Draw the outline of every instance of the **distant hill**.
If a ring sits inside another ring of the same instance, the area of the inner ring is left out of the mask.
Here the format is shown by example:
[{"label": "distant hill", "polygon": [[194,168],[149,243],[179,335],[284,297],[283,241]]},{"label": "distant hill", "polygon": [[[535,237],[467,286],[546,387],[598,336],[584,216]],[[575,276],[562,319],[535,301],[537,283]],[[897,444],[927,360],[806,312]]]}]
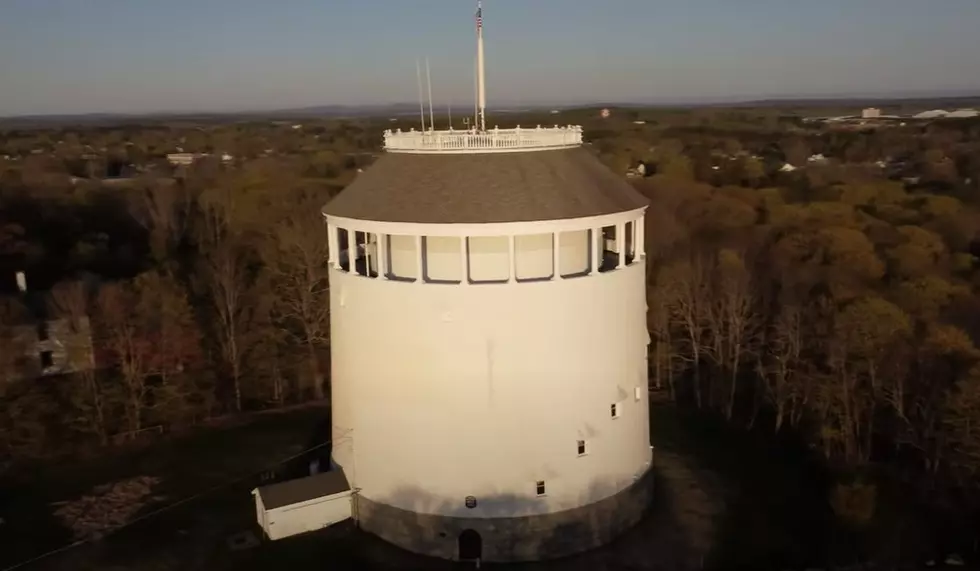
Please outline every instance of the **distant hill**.
[{"label": "distant hill", "polygon": [[[326,118],[351,117],[395,117],[419,113],[419,103],[393,103],[378,105],[329,105],[282,109],[228,112],[168,112],[137,114],[94,113],[86,114],[32,115],[0,118],[0,128],[46,128],[71,125],[91,126],[165,121],[180,122],[233,122],[259,120],[299,120],[317,117]],[[524,104],[509,106],[505,104],[489,110],[494,113],[514,113],[554,109],[563,110],[609,107],[614,108],[693,108],[716,107],[744,108],[827,108],[891,107],[931,109],[939,108],[950,109],[969,107],[980,107],[980,93],[970,95],[953,95],[889,97],[860,96],[846,97],[781,97],[725,101],[716,99],[710,100],[587,103],[575,104]]]},{"label": "distant hill", "polygon": [[980,94],[968,96],[928,97],[889,98],[856,97],[852,98],[785,98],[753,100],[734,103],[715,103],[708,106],[721,107],[881,107],[914,107],[947,108],[951,109],[976,106],[980,105]]}]

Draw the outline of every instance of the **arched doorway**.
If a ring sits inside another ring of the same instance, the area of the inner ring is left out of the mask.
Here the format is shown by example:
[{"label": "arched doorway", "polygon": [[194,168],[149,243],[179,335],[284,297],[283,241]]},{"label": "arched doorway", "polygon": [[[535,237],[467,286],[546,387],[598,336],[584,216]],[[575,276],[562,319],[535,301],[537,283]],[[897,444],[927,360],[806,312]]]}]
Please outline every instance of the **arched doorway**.
[{"label": "arched doorway", "polygon": [[464,561],[480,560],[482,557],[482,539],[479,533],[471,529],[466,529],[458,536],[458,554],[459,560]]}]

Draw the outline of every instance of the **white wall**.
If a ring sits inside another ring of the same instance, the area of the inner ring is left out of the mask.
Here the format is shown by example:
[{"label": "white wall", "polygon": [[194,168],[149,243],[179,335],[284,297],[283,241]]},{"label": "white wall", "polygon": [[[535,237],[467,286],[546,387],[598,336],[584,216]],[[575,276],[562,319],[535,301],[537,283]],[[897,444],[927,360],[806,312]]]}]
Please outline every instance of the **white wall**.
[{"label": "white wall", "polygon": [[[607,497],[631,483],[650,463],[646,369],[645,263],[639,260],[631,266],[603,274],[548,282],[458,285],[408,283],[371,279],[331,269],[332,385],[335,460],[367,499],[421,512],[459,515],[465,496],[477,496],[480,507],[465,512],[469,517],[495,517],[568,509]],[[569,260],[589,240],[585,236],[568,240]],[[546,481],[547,497],[535,498],[535,481]],[[589,455],[577,456],[576,440],[588,441]],[[610,404],[622,402],[622,417],[611,419]],[[542,257],[537,263],[550,267],[553,260]],[[634,397],[635,387],[641,387],[639,402]]]},{"label": "white wall", "polygon": [[[340,494],[318,498],[309,502],[268,510],[259,516],[259,522],[269,539],[276,540],[320,529],[350,518],[353,510],[350,491]],[[257,510],[260,507],[257,499]]]}]

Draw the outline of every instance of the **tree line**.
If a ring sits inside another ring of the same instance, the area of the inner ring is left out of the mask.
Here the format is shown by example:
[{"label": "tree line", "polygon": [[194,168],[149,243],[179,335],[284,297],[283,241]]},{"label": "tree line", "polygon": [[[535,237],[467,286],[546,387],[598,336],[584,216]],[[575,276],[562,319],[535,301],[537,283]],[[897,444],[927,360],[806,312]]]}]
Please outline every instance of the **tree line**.
[{"label": "tree line", "polygon": [[[127,190],[49,188],[11,185],[1,188],[0,208],[11,215],[0,236],[5,271],[27,268],[27,283],[52,264],[60,278],[40,291],[2,297],[0,343],[12,349],[24,325],[55,319],[68,324],[58,337],[70,359],[84,361],[94,345],[96,365],[63,377],[19,379],[10,372],[1,384],[4,405],[0,411],[0,447],[8,458],[38,456],[86,443],[101,445],[137,437],[142,430],[178,428],[221,414],[323,398],[328,370],[329,311],[326,256],[326,233],[320,209],[337,190],[327,181],[304,176],[307,160],[278,158],[254,161],[239,168],[224,169],[205,164],[194,166],[181,180],[149,179]],[[4,352],[6,360],[37,360],[28,347]],[[97,269],[117,261],[126,268],[110,278]],[[99,229],[102,218],[129,221],[129,226]],[[43,226],[45,215],[61,220],[61,224]]]},{"label": "tree line", "polygon": [[[834,505],[860,521],[868,517],[849,508],[874,491],[872,473],[882,468],[930,505],[963,515],[978,504],[974,480],[980,467],[980,371],[977,237],[980,227],[980,122],[939,123],[861,132],[823,132],[767,111],[616,111],[609,121],[590,110],[561,115],[561,122],[583,122],[592,148],[615,170],[645,160],[656,174],[635,183],[653,201],[647,223],[651,383],[670,393],[680,403],[771,434],[798,434],[838,473],[866,475],[866,480],[839,487]],[[133,438],[146,428],[186,426],[215,415],[324,397],[329,368],[329,325],[325,234],[320,209],[376,152],[376,130],[399,124],[337,122],[294,130],[290,125],[236,125],[6,133],[0,145],[23,158],[0,164],[0,289],[11,292],[13,271],[24,269],[40,294],[5,296],[0,304],[0,342],[11,341],[12,326],[38,316],[59,318],[81,330],[86,317],[103,366],[62,378],[1,382],[0,447],[9,459]],[[244,158],[229,166],[207,157],[176,176],[147,173],[125,189],[65,181],[65,164],[77,149],[107,149],[134,162],[179,146],[194,152],[225,151]],[[803,163],[811,153],[826,153],[830,161],[791,172],[774,172],[765,161]],[[551,115],[505,118],[500,127],[554,123]],[[895,173],[872,163],[893,158]]]},{"label": "tree line", "polygon": [[857,525],[867,524],[874,515],[876,485],[883,473],[937,513],[967,517],[977,507],[977,477],[980,470],[980,367],[977,245],[980,210],[953,197],[908,190],[900,182],[829,177],[822,187],[809,187],[809,200],[791,187],[756,189],[720,187],[659,175],[640,184],[652,201],[647,244],[656,244],[649,263],[650,379],[679,402],[723,417],[738,427],[801,436],[841,479],[830,500],[839,516]]}]

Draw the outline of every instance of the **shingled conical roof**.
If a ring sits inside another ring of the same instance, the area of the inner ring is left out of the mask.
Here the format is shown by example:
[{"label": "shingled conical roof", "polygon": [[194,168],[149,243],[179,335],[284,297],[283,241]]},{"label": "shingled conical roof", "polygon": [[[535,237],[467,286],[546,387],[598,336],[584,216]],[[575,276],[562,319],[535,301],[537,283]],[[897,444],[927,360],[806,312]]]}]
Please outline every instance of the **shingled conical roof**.
[{"label": "shingled conical roof", "polygon": [[617,213],[644,207],[649,201],[628,183],[601,163],[591,151],[582,147],[524,152],[438,154],[386,153],[322,209],[324,214],[346,218],[386,222],[443,224],[462,223],[497,223],[580,218]]}]

